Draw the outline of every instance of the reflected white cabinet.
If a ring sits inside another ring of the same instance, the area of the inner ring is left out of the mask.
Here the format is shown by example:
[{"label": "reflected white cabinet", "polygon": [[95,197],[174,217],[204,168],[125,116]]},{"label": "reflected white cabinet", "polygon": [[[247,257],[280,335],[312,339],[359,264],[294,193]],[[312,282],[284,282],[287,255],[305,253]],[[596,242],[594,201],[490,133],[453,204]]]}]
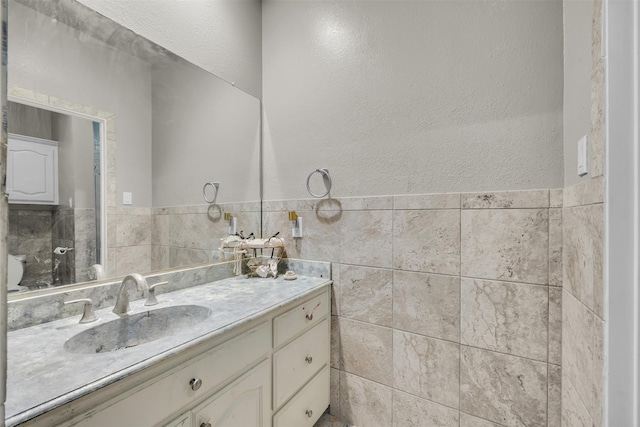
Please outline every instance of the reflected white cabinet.
[{"label": "reflected white cabinet", "polygon": [[9,197],[9,203],[58,205],[58,142],[14,134],[9,134],[8,143],[7,166],[7,179],[6,186]]}]

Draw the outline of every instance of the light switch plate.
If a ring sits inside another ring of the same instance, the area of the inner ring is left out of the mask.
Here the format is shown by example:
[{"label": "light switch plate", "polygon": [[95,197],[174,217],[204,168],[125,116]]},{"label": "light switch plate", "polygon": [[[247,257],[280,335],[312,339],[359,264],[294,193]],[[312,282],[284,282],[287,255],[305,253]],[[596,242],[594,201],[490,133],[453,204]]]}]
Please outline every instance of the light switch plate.
[{"label": "light switch plate", "polygon": [[588,162],[587,158],[588,150],[588,139],[586,134],[578,142],[578,176],[582,177],[588,173],[588,166],[587,162]]},{"label": "light switch plate", "polygon": [[130,192],[123,192],[123,205],[132,205],[132,193]]}]

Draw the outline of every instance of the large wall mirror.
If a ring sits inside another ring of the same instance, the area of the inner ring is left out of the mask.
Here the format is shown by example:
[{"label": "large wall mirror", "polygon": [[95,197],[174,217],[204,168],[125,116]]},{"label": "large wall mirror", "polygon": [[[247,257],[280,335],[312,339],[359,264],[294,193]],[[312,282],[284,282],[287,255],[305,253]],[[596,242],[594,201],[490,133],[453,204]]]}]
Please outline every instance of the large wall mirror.
[{"label": "large wall mirror", "polygon": [[[260,101],[253,96],[73,0],[9,0],[8,123],[14,167],[9,177],[16,192],[10,194],[9,223],[9,255],[23,266],[20,283],[11,287],[10,299],[19,297],[30,291],[87,282],[100,273],[105,280],[136,272],[143,273],[223,260],[226,256],[219,250],[220,240],[229,232],[225,212],[234,216],[238,230],[260,235]],[[204,183],[220,182],[215,204],[203,201]],[[30,189],[49,188],[55,182],[55,201]],[[55,146],[55,163],[45,158]],[[46,181],[51,168],[55,168],[54,181]],[[38,144],[48,147],[44,154],[38,152]]]}]

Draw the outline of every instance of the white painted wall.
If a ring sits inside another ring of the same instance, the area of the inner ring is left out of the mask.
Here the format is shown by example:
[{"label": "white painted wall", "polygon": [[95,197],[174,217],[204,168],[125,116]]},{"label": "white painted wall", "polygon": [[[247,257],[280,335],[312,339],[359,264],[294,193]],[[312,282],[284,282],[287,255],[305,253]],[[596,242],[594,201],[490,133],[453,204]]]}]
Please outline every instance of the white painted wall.
[{"label": "white painted wall", "polygon": [[61,206],[69,206],[69,198],[75,199],[75,194],[74,190],[75,182],[75,157],[73,151],[73,136],[71,116],[53,113],[52,128],[52,133],[54,140],[59,141],[58,150],[58,178],[59,202]]},{"label": "white painted wall", "polygon": [[260,199],[259,163],[260,157],[260,101],[254,97],[233,87],[198,67],[183,63],[170,62],[164,65],[158,64],[153,69],[153,206],[170,206],[196,204],[203,204],[202,188],[205,182],[220,181],[218,203],[256,201]]},{"label": "white painted wall", "polygon": [[593,8],[592,1],[565,0],[563,4],[564,26],[564,94],[563,101],[564,167],[564,186],[571,186],[582,180],[590,179],[590,174],[580,178],[577,174],[577,141],[585,135],[590,135],[591,129],[591,81],[592,59],[592,30]]},{"label": "white painted wall", "polygon": [[354,196],[452,191],[525,189],[563,187],[562,108],[563,61],[562,56],[562,3],[558,1],[478,2],[472,1],[358,2],[297,2],[268,0],[263,3],[263,98],[265,113],[264,158],[265,199],[308,197],[305,185],[307,174],[320,166],[329,168],[334,180],[333,196]]},{"label": "white painted wall", "polygon": [[69,206],[69,198],[73,198],[73,208],[95,208],[95,191],[93,169],[93,126],[90,120],[83,118],[61,114],[53,113],[52,125],[54,140],[59,141],[58,149],[59,169],[59,187],[60,205]]},{"label": "white painted wall", "polygon": [[259,98],[262,90],[261,61],[261,0],[152,0],[78,0],[82,3],[150,40],[229,82],[235,82],[238,87]]},{"label": "white painted wall", "polygon": [[55,22],[11,0],[9,11],[9,39],[8,86],[17,86],[91,106],[115,113],[117,130],[117,173],[118,205],[122,202],[121,191],[132,191],[134,206],[151,206],[151,67],[137,58],[109,47],[64,25]]},{"label": "white painted wall", "polygon": [[[3,313],[0,317],[0,427],[4,427],[6,394],[7,362],[7,292],[0,292],[0,309]],[[8,199],[0,196],[0,289],[6,289],[8,252],[7,248],[8,224]],[[6,179],[7,147],[6,118],[3,114],[0,130],[0,193],[6,194]],[[0,64],[0,107],[4,110],[7,106],[7,64]],[[0,25],[4,27],[7,23],[8,16],[7,5],[7,0],[0,0]],[[7,34],[1,34],[0,55],[7,55]]]}]

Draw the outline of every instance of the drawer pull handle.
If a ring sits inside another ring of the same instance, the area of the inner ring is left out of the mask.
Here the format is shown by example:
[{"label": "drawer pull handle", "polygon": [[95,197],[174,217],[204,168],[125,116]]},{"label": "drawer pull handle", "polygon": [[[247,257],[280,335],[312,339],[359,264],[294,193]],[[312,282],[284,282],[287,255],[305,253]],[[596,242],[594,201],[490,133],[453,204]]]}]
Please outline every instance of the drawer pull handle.
[{"label": "drawer pull handle", "polygon": [[197,391],[202,385],[202,381],[201,379],[197,379],[193,378],[195,379],[191,379],[189,383],[191,388],[193,391]]},{"label": "drawer pull handle", "polygon": [[205,422],[201,423],[200,427],[212,427],[212,424],[207,422],[208,423],[203,423]]},{"label": "drawer pull handle", "polygon": [[305,414],[306,414],[308,418],[311,418],[313,415],[313,411],[311,409],[307,409],[309,410],[306,410]]},{"label": "drawer pull handle", "polygon": [[313,313],[309,313],[305,315],[306,319],[310,321],[313,320]]},{"label": "drawer pull handle", "polygon": [[305,361],[309,364],[311,364],[313,360],[314,359],[310,356],[307,356],[305,359]]}]

